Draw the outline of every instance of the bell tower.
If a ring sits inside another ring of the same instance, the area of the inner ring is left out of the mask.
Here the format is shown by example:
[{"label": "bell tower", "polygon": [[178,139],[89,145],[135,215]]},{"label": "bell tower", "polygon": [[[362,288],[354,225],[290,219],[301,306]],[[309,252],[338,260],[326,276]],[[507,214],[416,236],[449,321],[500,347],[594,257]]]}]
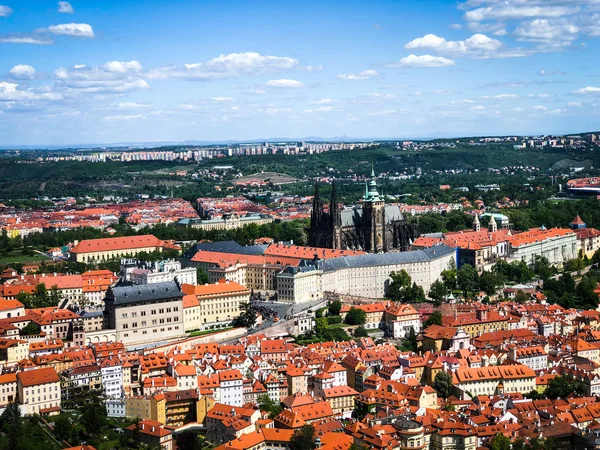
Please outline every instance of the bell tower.
[{"label": "bell tower", "polygon": [[376,179],[373,166],[372,165],[371,178],[370,182],[366,185],[365,194],[363,201],[363,218],[365,227],[366,241],[366,250],[373,253],[376,253],[385,251],[385,202],[378,192]]}]

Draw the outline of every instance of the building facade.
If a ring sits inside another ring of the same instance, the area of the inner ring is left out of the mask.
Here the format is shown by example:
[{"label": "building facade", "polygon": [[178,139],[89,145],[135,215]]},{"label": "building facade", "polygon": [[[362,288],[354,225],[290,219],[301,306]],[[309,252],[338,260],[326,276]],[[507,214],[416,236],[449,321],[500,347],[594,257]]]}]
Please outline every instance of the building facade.
[{"label": "building facade", "polygon": [[117,340],[122,342],[126,345],[132,345],[172,340],[185,337],[182,299],[184,295],[179,284],[174,281],[147,285],[117,286],[108,290],[105,302],[105,318],[108,328],[116,330]]}]

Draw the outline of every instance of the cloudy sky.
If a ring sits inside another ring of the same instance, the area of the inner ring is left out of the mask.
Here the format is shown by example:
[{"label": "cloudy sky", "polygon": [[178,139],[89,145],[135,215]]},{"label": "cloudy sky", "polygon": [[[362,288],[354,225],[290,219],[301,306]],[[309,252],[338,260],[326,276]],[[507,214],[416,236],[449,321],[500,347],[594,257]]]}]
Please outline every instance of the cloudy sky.
[{"label": "cloudy sky", "polygon": [[365,0],[273,1],[251,0],[75,0],[71,2],[38,0],[0,0],[0,145],[37,145],[147,141],[251,139],[274,137],[420,137],[503,134],[567,133],[600,129],[600,0]]}]

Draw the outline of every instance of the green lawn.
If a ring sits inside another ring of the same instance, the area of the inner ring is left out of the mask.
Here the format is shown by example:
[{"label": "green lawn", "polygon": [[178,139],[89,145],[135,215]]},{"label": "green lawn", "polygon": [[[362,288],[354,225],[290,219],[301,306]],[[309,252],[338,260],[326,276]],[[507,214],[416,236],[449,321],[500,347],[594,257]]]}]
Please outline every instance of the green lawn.
[{"label": "green lawn", "polygon": [[15,252],[11,252],[6,255],[0,255],[0,264],[15,263],[25,264],[26,263],[37,262],[51,259],[49,257],[43,256],[37,253],[31,256],[24,255],[19,251]]}]

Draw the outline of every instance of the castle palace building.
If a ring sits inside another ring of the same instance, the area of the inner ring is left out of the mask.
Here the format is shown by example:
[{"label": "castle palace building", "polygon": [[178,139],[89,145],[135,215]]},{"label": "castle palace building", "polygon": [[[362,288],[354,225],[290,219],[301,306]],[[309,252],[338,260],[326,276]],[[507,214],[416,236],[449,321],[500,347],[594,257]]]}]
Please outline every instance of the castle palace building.
[{"label": "castle palace building", "polygon": [[328,212],[324,211],[323,201],[320,196],[318,183],[316,184],[309,233],[309,245],[313,247],[330,248],[344,250],[361,250],[373,253],[392,251],[407,251],[418,236],[416,227],[406,222],[397,205],[386,205],[384,199],[378,192],[374,171],[372,170],[371,181],[366,184],[362,205],[347,210],[338,202],[335,183],[332,187],[332,194]]}]

